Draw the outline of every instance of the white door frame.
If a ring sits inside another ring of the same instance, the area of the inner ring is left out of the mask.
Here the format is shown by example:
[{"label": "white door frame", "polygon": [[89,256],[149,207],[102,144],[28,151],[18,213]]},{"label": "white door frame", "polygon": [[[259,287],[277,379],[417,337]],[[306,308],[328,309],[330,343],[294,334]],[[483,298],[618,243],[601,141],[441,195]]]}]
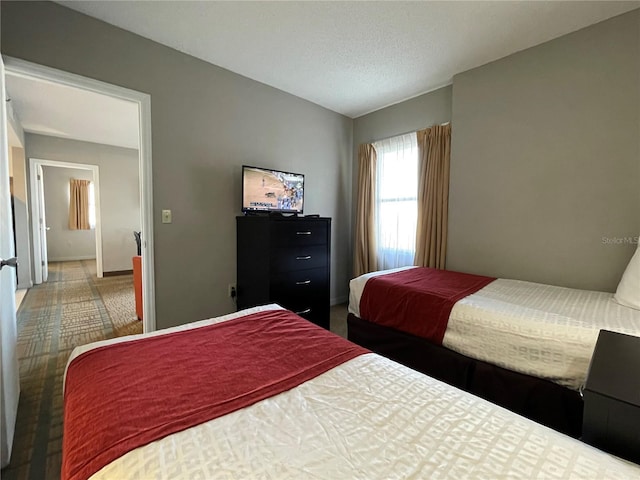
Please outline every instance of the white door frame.
[{"label": "white door frame", "polygon": [[[41,165],[36,168],[36,177],[37,177],[35,198],[36,202],[30,202],[36,206],[38,221],[38,235],[35,235],[38,241],[34,242],[37,244],[40,261],[35,264],[36,268],[34,272],[38,272],[39,275],[36,275],[36,284],[48,281],[48,261],[47,238],[46,232],[48,228],[46,225],[46,209],[44,195],[44,171]],[[32,212],[32,218],[36,213]],[[39,263],[40,268],[37,267]]]},{"label": "white door frame", "polygon": [[[40,228],[40,220],[41,216],[40,205],[45,202],[39,202],[39,191],[37,175],[38,167],[42,167],[46,166],[55,167],[87,170],[91,171],[93,176],[96,217],[95,231],[96,255],[96,263],[97,277],[102,279],[103,275],[102,241],[101,222],[100,195],[99,168],[97,165],[75,163],[33,158],[29,158],[30,175],[30,203],[32,207],[33,251],[34,256],[35,274],[34,284],[39,284],[43,282],[41,265],[43,261],[41,254],[41,242],[40,235],[36,234]],[[42,228],[47,228],[43,224]]]},{"label": "white door frame", "polygon": [[[6,266],[0,274],[0,408],[0,467],[5,467],[8,463],[12,451],[16,422],[20,390],[18,361],[17,356],[17,333],[15,299],[16,276],[15,269]],[[15,255],[14,247],[12,238],[11,209],[9,190],[9,161],[7,135],[6,96],[3,62],[0,58],[0,117],[0,233],[0,256],[6,259]]]},{"label": "white door frame", "polygon": [[140,192],[141,200],[142,254],[143,326],[144,333],[156,330],[153,231],[152,161],[151,144],[151,98],[149,94],[144,93],[118,86],[11,57],[4,57],[6,72],[14,75],[43,80],[78,88],[136,103],[138,107],[140,140],[139,149]]}]

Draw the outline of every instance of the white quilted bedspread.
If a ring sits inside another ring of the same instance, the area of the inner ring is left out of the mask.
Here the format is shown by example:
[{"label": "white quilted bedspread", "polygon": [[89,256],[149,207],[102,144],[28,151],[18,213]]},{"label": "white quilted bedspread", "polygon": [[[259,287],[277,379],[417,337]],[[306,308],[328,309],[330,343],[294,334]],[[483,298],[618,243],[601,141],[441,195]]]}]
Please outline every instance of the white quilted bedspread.
[{"label": "white quilted bedspread", "polygon": [[640,336],[640,311],[617,304],[610,293],[572,289],[513,280],[498,279],[479,291],[457,302],[451,313],[443,342],[446,347],[471,357],[489,362],[512,370],[550,380],[576,390],[584,383],[599,331],[605,329]]},{"label": "white quilted bedspread", "polygon": [[291,390],[214,420],[133,450],[95,474],[91,479],[328,479],[492,479],[503,478],[622,479],[640,477],[640,466],[624,461],[565,436],[485,401],[374,354],[365,354]]},{"label": "white quilted bedspread", "polygon": [[[611,293],[572,289],[514,280],[498,279],[477,292],[457,302],[452,310],[443,341],[444,346],[467,356],[519,372],[545,379],[576,390],[584,383],[599,331],[605,329],[640,336],[640,311],[616,303]],[[359,299],[367,280],[373,274],[368,274],[351,281],[349,312],[359,315]],[[375,275],[384,274],[389,272],[375,272]]]}]

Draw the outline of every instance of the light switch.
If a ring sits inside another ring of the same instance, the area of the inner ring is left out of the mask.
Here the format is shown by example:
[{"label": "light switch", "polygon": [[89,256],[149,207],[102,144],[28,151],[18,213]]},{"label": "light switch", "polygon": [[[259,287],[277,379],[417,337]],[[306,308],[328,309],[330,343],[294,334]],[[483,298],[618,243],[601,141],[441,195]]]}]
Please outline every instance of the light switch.
[{"label": "light switch", "polygon": [[172,214],[171,210],[162,210],[162,222],[163,224],[167,224],[172,223]]}]

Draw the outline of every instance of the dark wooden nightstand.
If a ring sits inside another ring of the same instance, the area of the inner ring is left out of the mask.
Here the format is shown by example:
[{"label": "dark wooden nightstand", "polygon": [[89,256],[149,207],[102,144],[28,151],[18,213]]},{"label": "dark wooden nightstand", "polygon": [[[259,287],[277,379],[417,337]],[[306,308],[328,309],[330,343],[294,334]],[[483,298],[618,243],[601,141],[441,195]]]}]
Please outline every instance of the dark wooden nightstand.
[{"label": "dark wooden nightstand", "polygon": [[633,336],[602,330],[599,335],[589,369],[584,391],[583,441],[621,457],[640,463],[640,337]]}]

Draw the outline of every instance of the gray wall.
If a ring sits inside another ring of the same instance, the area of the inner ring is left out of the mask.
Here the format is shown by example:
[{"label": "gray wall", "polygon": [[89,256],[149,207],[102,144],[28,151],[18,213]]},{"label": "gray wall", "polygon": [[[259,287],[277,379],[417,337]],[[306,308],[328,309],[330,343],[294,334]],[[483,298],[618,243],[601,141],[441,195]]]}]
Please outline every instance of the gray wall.
[{"label": "gray wall", "polygon": [[[140,231],[139,163],[137,150],[27,133],[25,141],[27,157],[47,160],[94,165],[99,166],[100,195],[103,265],[103,272],[132,270],[131,258],[137,253],[133,230]],[[48,203],[44,209],[48,216],[49,210]],[[53,168],[58,171],[64,168]],[[51,220],[47,217],[47,224]]]},{"label": "gray wall", "polygon": [[47,253],[49,261],[64,261],[96,258],[95,230],[69,230],[70,179],[76,179],[93,180],[92,172],[88,170],[73,169],[69,168],[45,166],[43,170],[43,182],[46,224],[49,229],[47,233]]},{"label": "gray wall", "polygon": [[[51,3],[21,2],[1,2],[1,47],[4,54],[151,94],[155,257],[157,326],[161,328],[229,312],[236,308],[227,295],[227,285],[236,281],[235,216],[240,213],[240,176],[242,163],[306,173],[305,212],[332,217],[332,297],[334,301],[347,298],[350,266],[352,120],[306,101]],[[161,209],[173,209],[173,224],[161,224]]]},{"label": "gray wall", "polygon": [[447,266],[451,269],[587,289],[614,291],[635,246],[628,242],[606,243],[608,239],[627,239],[640,233],[640,16],[637,10],[455,76],[453,85],[452,146],[448,260]]},{"label": "gray wall", "polygon": [[635,246],[631,243],[640,231],[640,12],[634,11],[455,76],[451,86],[354,119],[354,209],[356,196],[358,144],[452,120],[452,147],[447,268],[451,269],[587,289],[614,291]]},{"label": "gray wall", "polygon": [[[363,143],[369,143],[386,138],[426,128],[436,124],[441,124],[451,121],[452,86],[448,86],[354,119],[353,132],[353,157],[352,200],[353,210],[352,224],[355,230],[355,214],[358,191],[357,185],[358,181],[358,146]],[[349,264],[350,272],[352,272],[352,264]],[[349,244],[353,246],[353,241]]]},{"label": "gray wall", "polygon": [[[354,151],[357,151],[358,145],[426,128],[436,124],[441,124],[451,121],[452,86],[447,86],[414,98],[354,119]],[[357,173],[357,157],[354,166],[354,173]]]}]

